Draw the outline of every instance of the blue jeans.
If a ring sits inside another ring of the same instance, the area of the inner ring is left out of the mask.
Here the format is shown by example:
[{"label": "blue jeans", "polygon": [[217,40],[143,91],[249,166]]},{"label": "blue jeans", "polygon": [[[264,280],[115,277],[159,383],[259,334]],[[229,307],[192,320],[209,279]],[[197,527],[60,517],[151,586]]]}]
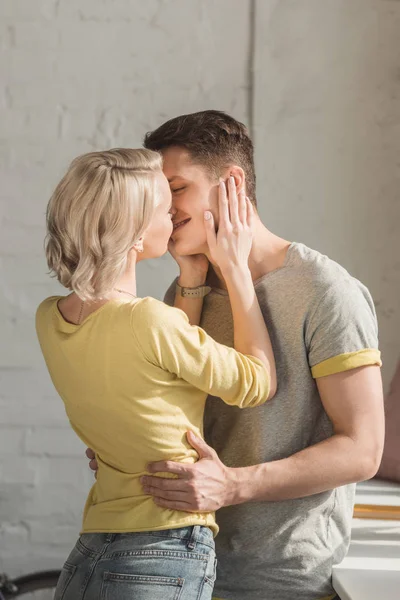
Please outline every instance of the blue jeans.
[{"label": "blue jeans", "polygon": [[213,534],[209,528],[199,526],[150,532],[115,534],[82,534],[63,567],[56,589],[54,600],[211,600],[216,574],[216,561]]}]

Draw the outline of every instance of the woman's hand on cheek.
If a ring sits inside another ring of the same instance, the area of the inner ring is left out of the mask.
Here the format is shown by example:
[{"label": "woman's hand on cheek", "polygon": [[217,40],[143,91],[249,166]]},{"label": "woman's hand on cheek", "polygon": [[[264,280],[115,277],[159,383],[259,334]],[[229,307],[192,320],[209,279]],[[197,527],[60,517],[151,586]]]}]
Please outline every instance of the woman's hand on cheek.
[{"label": "woman's hand on cheek", "polygon": [[171,255],[177,263],[180,269],[179,284],[185,287],[195,287],[204,284],[206,280],[209,266],[209,262],[206,256],[202,254],[198,254],[186,256],[179,255],[176,251],[174,241],[173,243],[172,238],[169,242],[168,248]]}]

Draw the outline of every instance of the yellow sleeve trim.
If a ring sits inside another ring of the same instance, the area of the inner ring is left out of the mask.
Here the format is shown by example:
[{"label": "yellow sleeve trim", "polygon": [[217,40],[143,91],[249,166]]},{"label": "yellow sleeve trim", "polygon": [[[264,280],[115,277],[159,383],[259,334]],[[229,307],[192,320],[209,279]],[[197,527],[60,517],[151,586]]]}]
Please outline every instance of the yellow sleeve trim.
[{"label": "yellow sleeve trim", "polygon": [[312,367],[311,371],[313,378],[325,377],[326,376],[354,369],[362,366],[375,365],[382,366],[380,350],[374,349],[364,349],[358,351],[342,354],[328,359]]}]

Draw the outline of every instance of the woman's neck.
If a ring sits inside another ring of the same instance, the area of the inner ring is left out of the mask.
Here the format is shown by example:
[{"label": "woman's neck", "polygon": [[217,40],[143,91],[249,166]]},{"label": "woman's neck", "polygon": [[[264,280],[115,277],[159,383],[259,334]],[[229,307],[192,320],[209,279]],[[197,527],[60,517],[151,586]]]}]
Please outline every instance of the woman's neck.
[{"label": "woman's neck", "polygon": [[114,291],[121,294],[121,291],[126,292],[127,295],[135,296],[137,295],[136,272],[136,261],[134,257],[131,253],[128,257],[128,263],[125,272],[118,279],[114,286]]}]

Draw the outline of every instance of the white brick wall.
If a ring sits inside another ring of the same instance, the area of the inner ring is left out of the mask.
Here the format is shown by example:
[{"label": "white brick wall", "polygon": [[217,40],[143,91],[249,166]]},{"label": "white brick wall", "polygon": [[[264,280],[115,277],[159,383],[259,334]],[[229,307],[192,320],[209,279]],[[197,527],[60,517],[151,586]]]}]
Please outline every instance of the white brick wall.
[{"label": "white brick wall", "polygon": [[[278,233],[329,252],[368,284],[379,303],[382,345],[388,365],[386,379],[390,376],[399,350],[398,335],[400,323],[398,241],[399,205],[399,91],[398,32],[400,3],[387,0],[308,0],[282,3],[277,0],[255,0],[256,16],[254,102],[249,92],[251,0],[0,0],[0,6],[0,456],[0,568],[15,573],[60,566],[78,533],[83,503],[92,481],[81,444],[69,429],[61,403],[52,388],[36,342],[33,319],[36,306],[44,297],[59,292],[58,285],[47,276],[43,254],[44,214],[49,195],[71,159],[81,152],[115,146],[140,146],[143,134],[173,115],[208,108],[224,109],[247,123],[253,110],[258,169],[260,211],[266,222]],[[141,293],[160,297],[176,270],[167,257],[140,266]]]},{"label": "white brick wall", "polygon": [[[93,479],[84,456],[84,447],[69,428],[61,402],[54,392],[43,363],[35,337],[33,318],[36,306],[45,297],[59,291],[58,285],[47,276],[43,254],[44,212],[50,193],[72,158],[82,152],[116,146],[139,146],[145,132],[176,114],[215,107],[227,110],[246,121],[250,2],[246,0],[87,0],[0,0],[0,110],[0,487],[0,568],[15,574],[33,569],[59,567],[78,534],[84,500]],[[142,292],[160,297],[175,272],[172,262],[165,257],[157,263],[140,266],[140,283]]]},{"label": "white brick wall", "polygon": [[340,263],[368,286],[376,304],[380,333],[384,381],[387,387],[400,354],[400,268],[399,255],[400,221],[400,57],[399,52],[400,2],[396,0],[310,0],[281,2],[257,0],[254,109],[254,133],[259,190],[265,199],[261,204],[261,214],[274,232],[316,248]]}]

